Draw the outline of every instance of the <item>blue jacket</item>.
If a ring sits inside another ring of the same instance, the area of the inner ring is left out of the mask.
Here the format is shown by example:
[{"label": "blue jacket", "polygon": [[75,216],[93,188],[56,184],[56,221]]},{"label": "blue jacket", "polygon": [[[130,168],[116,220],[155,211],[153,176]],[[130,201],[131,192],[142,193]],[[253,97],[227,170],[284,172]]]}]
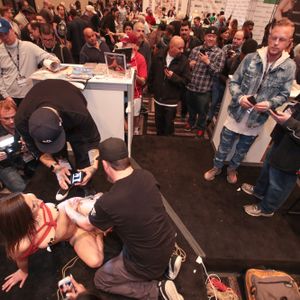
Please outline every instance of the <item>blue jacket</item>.
[{"label": "blue jacket", "polygon": [[[228,108],[228,114],[238,122],[242,120],[243,116],[247,113],[247,109],[242,108],[239,103],[240,96],[249,95],[254,95],[256,98],[256,102],[261,102],[266,100],[270,102],[270,108],[277,108],[287,101],[293,81],[295,77],[295,71],[296,67],[294,61],[290,59],[288,53],[284,51],[281,56],[274,64],[270,66],[269,70],[264,74],[266,67],[267,47],[260,49],[255,53],[252,53],[246,56],[234,74],[230,82],[229,86],[232,97],[232,100]],[[247,126],[250,128],[255,128],[265,123],[269,116],[267,112],[263,112],[263,113],[252,110],[247,121]]]}]

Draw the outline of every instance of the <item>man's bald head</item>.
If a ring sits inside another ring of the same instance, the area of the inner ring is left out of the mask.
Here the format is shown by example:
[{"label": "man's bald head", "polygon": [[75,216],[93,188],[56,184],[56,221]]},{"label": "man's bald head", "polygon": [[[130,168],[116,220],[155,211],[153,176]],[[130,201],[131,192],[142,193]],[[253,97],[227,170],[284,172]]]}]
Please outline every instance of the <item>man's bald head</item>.
[{"label": "man's bald head", "polygon": [[88,27],[84,29],[83,32],[86,43],[87,43],[91,46],[94,46],[94,48],[97,44],[97,39],[96,34],[92,28]]},{"label": "man's bald head", "polygon": [[169,45],[169,52],[168,50],[169,55],[173,57],[177,57],[181,55],[183,53],[184,49],[184,41],[181,37],[177,36],[175,36],[171,38]]}]

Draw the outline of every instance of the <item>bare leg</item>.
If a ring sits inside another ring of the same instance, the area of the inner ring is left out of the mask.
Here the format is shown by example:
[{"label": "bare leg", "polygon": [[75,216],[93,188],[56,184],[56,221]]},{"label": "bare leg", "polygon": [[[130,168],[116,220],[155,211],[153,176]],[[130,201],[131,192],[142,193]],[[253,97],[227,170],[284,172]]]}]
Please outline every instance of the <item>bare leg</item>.
[{"label": "bare leg", "polygon": [[74,235],[70,240],[70,244],[74,247],[74,249],[77,254],[88,266],[92,268],[96,268],[100,267],[103,263],[104,254],[103,251],[103,233],[93,232],[88,232],[78,227]]}]

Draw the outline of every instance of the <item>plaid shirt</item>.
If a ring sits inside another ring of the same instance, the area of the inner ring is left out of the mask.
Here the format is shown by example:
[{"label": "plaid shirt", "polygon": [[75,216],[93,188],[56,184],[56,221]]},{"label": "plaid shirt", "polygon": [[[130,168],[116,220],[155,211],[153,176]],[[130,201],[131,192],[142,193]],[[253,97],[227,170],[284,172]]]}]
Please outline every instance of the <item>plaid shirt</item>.
[{"label": "plaid shirt", "polygon": [[[189,60],[195,60],[196,64],[191,72],[192,78],[190,82],[187,86],[187,89],[194,92],[198,92],[203,93],[208,92],[212,90],[212,83],[214,75],[216,75],[221,72],[224,66],[225,60],[225,53],[221,49],[216,46],[208,49],[201,45],[202,46],[195,47],[192,51],[189,57]],[[206,53],[209,58],[211,64],[207,65],[200,60],[200,49],[205,49]]]}]

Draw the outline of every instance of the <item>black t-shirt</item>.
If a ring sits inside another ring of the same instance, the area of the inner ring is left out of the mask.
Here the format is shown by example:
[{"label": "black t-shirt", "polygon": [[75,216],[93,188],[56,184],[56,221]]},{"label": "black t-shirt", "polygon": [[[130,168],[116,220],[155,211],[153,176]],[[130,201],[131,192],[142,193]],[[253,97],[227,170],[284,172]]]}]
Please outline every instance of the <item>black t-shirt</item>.
[{"label": "black t-shirt", "polygon": [[97,127],[88,110],[87,109],[87,102],[80,90],[70,83],[64,80],[50,79],[39,82],[32,88],[21,102],[15,117],[15,125],[17,130],[21,134],[29,149],[37,159],[41,155],[29,133],[29,127],[28,122],[31,115],[35,110],[41,107],[51,107],[57,110],[62,120],[63,127],[66,134],[66,140],[70,142],[72,146],[81,145],[81,148],[86,152],[92,149],[97,148],[100,141],[100,136]]},{"label": "black t-shirt", "polygon": [[174,248],[175,236],[173,228],[163,205],[157,183],[152,174],[145,170],[134,170],[131,175],[115,182],[111,190],[98,199],[94,207],[89,216],[89,219],[92,224],[104,231],[111,227],[117,233],[124,243],[123,249],[124,263],[127,270],[132,274],[149,280],[158,278],[163,274],[167,266],[170,257]]}]

